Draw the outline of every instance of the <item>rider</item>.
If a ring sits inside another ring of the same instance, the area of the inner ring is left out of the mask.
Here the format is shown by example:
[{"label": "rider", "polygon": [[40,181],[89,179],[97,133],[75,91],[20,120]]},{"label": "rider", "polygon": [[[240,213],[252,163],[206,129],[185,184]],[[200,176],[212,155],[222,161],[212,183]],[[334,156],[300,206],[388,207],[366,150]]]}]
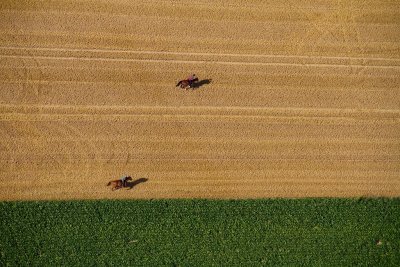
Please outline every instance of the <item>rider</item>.
[{"label": "rider", "polygon": [[125,175],[126,176],[122,176],[120,179],[122,183],[122,187],[126,187],[126,179],[129,177]]},{"label": "rider", "polygon": [[189,86],[191,89],[193,82],[193,80],[196,79],[196,75],[194,74],[190,75],[187,79],[189,82]]}]

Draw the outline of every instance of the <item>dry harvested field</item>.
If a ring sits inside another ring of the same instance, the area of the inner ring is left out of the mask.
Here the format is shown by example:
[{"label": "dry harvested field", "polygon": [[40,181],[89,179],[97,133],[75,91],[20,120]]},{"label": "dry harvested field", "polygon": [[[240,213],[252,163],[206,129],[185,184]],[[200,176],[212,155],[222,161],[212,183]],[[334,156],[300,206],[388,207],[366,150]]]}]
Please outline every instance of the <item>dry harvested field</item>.
[{"label": "dry harvested field", "polygon": [[[130,198],[216,198],[400,196],[400,0],[331,1],[291,0],[264,1],[214,0],[144,0],[18,1],[4,0],[0,5],[0,200]],[[111,191],[106,185],[109,180],[118,178],[123,174],[149,179],[128,190]],[[198,74],[201,87],[186,91],[175,87],[176,82],[192,73]]]}]

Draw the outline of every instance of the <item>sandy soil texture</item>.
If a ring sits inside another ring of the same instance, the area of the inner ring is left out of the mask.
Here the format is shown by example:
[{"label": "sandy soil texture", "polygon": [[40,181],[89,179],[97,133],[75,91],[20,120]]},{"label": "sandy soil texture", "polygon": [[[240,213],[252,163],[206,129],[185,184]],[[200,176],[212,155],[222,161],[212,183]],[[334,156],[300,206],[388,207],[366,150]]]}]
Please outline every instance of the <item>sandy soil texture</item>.
[{"label": "sandy soil texture", "polygon": [[[214,0],[147,0],[15,1],[8,0],[0,2],[0,200],[36,199],[159,198],[179,198],[202,197],[212,198],[400,196],[400,2],[396,0],[331,1],[291,0],[264,1]],[[106,183],[125,174],[137,181],[132,189],[112,192]],[[200,80],[196,89],[187,91],[175,87],[176,82],[194,72]]]}]

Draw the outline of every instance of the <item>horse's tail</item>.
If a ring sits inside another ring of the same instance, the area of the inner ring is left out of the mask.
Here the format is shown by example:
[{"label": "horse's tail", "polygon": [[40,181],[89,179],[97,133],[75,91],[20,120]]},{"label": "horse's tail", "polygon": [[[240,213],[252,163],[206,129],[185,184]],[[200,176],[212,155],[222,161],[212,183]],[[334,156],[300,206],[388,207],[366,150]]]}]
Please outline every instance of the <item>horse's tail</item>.
[{"label": "horse's tail", "polygon": [[177,87],[183,82],[181,81],[179,81],[176,86]]},{"label": "horse's tail", "polygon": [[106,185],[109,186],[111,185],[111,181]]}]

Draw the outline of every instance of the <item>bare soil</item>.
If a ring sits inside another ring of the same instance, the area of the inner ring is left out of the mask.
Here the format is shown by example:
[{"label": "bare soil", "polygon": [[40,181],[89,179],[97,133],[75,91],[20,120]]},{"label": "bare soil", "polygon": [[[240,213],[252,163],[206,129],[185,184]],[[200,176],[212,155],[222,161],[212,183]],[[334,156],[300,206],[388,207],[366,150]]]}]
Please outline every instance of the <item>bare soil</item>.
[{"label": "bare soil", "polygon": [[[283,0],[272,1],[206,0],[195,2],[187,0],[43,1],[7,1],[0,2],[0,200],[136,198],[230,198],[400,196],[400,2],[395,0],[337,1]],[[132,188],[112,192],[106,183],[123,175],[131,175],[134,181]],[[174,87],[178,81],[194,73],[200,78],[197,87],[187,91]]]}]

